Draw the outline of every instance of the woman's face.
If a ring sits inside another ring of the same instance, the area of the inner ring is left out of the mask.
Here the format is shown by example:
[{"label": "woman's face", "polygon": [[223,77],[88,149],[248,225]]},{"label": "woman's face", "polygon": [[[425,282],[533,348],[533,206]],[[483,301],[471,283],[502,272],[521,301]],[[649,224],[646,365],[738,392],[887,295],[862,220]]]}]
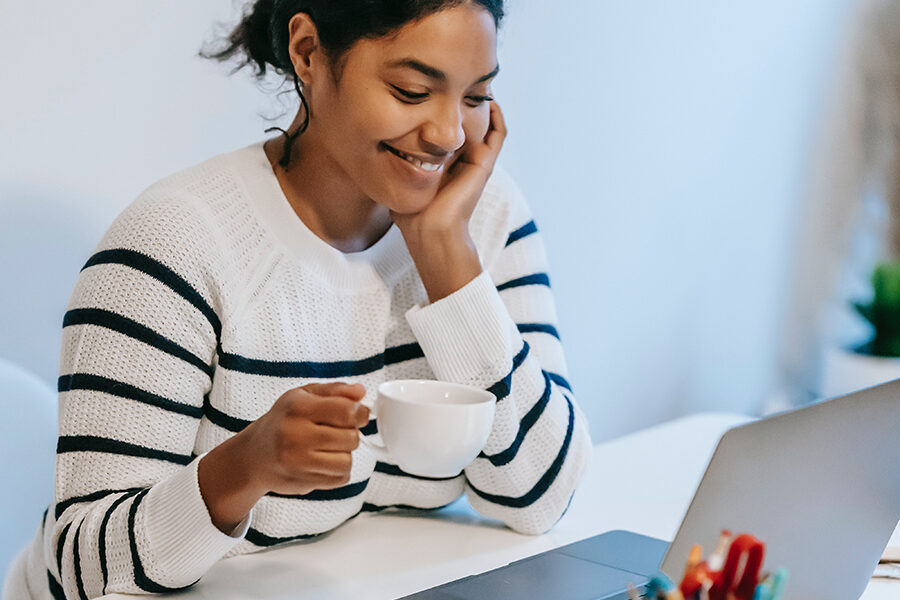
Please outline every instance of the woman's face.
[{"label": "woman's face", "polygon": [[453,162],[472,144],[482,142],[488,129],[491,80],[497,71],[496,30],[493,17],[481,6],[465,3],[431,15],[403,27],[397,34],[374,40],[360,40],[344,55],[339,80],[319,77],[318,82],[331,81],[310,91],[310,133],[348,181],[352,181],[366,197],[398,213],[411,214],[423,210],[434,197]]}]

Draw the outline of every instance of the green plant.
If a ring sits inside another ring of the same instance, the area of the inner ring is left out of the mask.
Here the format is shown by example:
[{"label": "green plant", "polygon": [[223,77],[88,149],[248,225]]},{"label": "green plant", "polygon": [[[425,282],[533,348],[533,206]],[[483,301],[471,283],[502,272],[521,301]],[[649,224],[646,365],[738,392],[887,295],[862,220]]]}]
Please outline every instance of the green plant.
[{"label": "green plant", "polygon": [[878,264],[872,276],[872,282],[874,294],[871,302],[867,304],[854,303],[857,312],[865,318],[874,328],[874,335],[869,341],[856,348],[857,352],[876,356],[891,357],[900,357],[900,262],[885,262]]}]

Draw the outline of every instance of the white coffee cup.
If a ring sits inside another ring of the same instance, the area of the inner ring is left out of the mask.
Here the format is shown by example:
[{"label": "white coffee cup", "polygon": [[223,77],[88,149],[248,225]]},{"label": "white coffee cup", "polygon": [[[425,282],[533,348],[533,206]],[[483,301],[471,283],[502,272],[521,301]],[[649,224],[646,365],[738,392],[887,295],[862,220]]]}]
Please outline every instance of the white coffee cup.
[{"label": "white coffee cup", "polygon": [[451,477],[457,475],[475,459],[484,446],[492,428],[496,398],[491,392],[471,386],[432,380],[397,380],[381,383],[374,406],[378,431],[383,441],[383,446],[361,435],[361,439],[379,460],[394,464],[407,473],[428,477]]}]

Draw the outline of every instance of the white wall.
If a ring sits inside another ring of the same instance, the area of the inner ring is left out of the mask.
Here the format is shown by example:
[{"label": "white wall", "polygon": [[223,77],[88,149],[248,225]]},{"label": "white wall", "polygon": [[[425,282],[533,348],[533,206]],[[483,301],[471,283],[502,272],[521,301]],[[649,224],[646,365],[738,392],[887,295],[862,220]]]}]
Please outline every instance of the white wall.
[{"label": "white wall", "polygon": [[[597,440],[702,408],[755,412],[780,379],[778,359],[786,300],[792,293],[789,274],[801,200],[809,185],[809,161],[851,12],[859,3],[836,0],[757,1],[736,4],[707,1],[510,0],[501,54],[502,74],[494,89],[512,130],[501,158],[528,195],[548,245],[571,377]],[[267,123],[256,113],[279,114],[279,104],[260,92],[245,74],[228,78],[226,68],[195,57],[215,22],[234,18],[238,8],[218,1],[132,3],[96,0],[76,3],[53,0],[44,3],[6,2],[0,7],[0,255],[0,354],[55,382],[60,323],[76,274],[107,225],[141,190],[160,177],[210,156],[260,139]]]},{"label": "white wall", "polygon": [[807,192],[811,171],[809,162],[852,14],[859,4],[832,0],[809,0],[726,3],[693,0],[677,2],[520,2],[513,6],[505,45],[502,87],[513,129],[505,159],[530,195],[548,239],[573,378],[597,436],[601,438],[689,411],[710,409],[756,411],[780,382],[785,302],[792,297],[793,238],[807,226],[798,219],[798,209]]}]

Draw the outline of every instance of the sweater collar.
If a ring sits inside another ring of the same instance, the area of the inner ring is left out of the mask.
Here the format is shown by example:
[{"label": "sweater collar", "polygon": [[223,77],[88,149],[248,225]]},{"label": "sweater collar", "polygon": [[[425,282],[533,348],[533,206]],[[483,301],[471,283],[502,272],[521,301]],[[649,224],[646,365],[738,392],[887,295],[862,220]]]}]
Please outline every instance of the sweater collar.
[{"label": "sweater collar", "polygon": [[356,286],[373,271],[383,280],[393,279],[414,265],[398,227],[394,225],[370,247],[360,252],[346,253],[332,246],[313,233],[293,210],[282,189],[263,147],[263,140],[236,152],[236,167],[241,173],[247,187],[251,206],[266,228],[280,243],[290,255],[303,262],[305,266],[316,268],[322,275],[336,284]]}]

